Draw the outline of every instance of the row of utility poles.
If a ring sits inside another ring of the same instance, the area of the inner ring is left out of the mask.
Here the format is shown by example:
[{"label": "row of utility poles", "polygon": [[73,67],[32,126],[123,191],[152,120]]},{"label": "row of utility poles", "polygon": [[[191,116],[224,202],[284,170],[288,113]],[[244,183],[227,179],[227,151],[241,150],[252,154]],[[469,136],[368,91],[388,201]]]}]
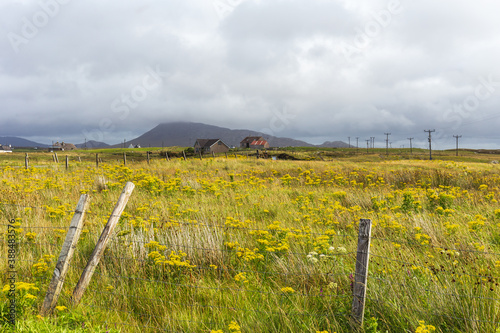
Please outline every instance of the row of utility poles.
[{"label": "row of utility poles", "polygon": [[[424,132],[428,133],[429,151],[429,159],[432,160],[432,138],[431,133],[435,132],[434,128],[428,130],[424,130]],[[374,148],[375,144],[375,137],[370,137],[370,139],[366,139],[367,149],[367,153],[369,153],[369,148]],[[389,155],[389,147],[390,143],[389,141],[389,137],[392,133],[383,133],[386,137],[386,155]],[[456,135],[452,136],[456,139],[456,156],[458,156],[459,144],[458,140],[463,136],[460,135]],[[412,140],[414,140],[414,136],[406,139],[410,140],[410,154],[412,154]],[[359,150],[359,137],[356,137],[356,149]],[[351,148],[351,137],[348,137],[348,144]]]}]

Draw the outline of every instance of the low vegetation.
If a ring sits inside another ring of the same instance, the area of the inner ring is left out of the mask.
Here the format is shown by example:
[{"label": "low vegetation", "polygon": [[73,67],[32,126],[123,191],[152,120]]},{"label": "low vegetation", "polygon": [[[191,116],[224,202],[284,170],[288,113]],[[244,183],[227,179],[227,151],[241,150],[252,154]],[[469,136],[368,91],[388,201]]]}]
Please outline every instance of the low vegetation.
[{"label": "low vegetation", "polygon": [[[103,162],[95,168],[95,151],[69,152],[71,163],[67,171],[62,157],[57,165],[48,152],[30,153],[30,168],[24,168],[24,153],[0,157],[0,214],[2,219],[1,272],[8,272],[7,222],[14,220],[17,226],[16,272],[17,330],[28,332],[158,332],[352,332],[350,317],[359,219],[365,218],[373,220],[365,321],[361,330],[367,332],[496,332],[500,324],[499,288],[500,268],[500,195],[498,191],[500,172],[498,165],[490,163],[496,156],[468,152],[457,159],[452,152],[440,152],[433,161],[425,160],[425,152],[384,156],[384,152],[362,155],[350,149],[317,151],[305,150],[274,152],[294,156],[301,160],[256,159],[245,154],[186,160],[173,155],[169,162],[157,148],[149,164],[139,152],[123,166],[122,151],[99,151]],[[57,307],[52,315],[43,318],[38,314],[77,201],[83,192],[91,195],[91,204],[79,243]],[[75,307],[71,302],[71,294],[126,181],[132,181],[136,186],[112,239],[80,304]],[[0,323],[3,330],[10,329],[7,273],[2,275]]]}]

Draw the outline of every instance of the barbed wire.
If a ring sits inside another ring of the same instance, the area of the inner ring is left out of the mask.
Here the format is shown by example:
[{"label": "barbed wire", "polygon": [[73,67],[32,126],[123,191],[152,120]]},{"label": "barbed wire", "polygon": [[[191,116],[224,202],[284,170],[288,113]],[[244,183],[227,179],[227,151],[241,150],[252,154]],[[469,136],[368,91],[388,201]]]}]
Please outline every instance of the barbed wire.
[{"label": "barbed wire", "polygon": [[488,254],[498,256],[500,256],[500,253],[475,250],[459,249],[455,248],[451,248],[447,246],[439,246],[435,245],[427,244],[424,245],[416,241],[408,240],[409,241],[399,240],[393,240],[385,238],[375,237],[370,237],[371,240],[382,240],[397,244],[418,245],[424,247],[433,248],[448,251],[453,251],[465,253],[469,253]]}]

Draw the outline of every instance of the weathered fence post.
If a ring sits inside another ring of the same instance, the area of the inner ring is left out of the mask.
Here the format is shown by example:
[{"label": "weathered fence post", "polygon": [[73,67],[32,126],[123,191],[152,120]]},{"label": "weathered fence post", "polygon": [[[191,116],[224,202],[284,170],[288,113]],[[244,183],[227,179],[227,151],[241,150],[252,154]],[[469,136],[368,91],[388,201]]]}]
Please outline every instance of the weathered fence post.
[{"label": "weathered fence post", "polygon": [[28,153],[26,153],[25,156],[25,168],[28,169],[29,167]]},{"label": "weathered fence post", "polygon": [[186,155],[184,149],[183,151],[183,156],[185,162],[186,160]]},{"label": "weathered fence post", "polygon": [[78,158],[78,162],[81,162],[81,160],[80,156],[76,157]]},{"label": "weathered fence post", "polygon": [[351,317],[351,324],[357,328],[362,327],[364,316],[364,312],[366,292],[369,258],[369,254],[371,231],[371,219],[360,219],[359,228],[357,253],[354,282],[352,310]]},{"label": "weathered fence post", "polygon": [[123,155],[123,161],[125,167],[127,163],[126,155],[126,152],[124,152]]},{"label": "weathered fence post", "polygon": [[69,167],[69,159],[68,155],[66,155],[65,160],[65,165],[67,171]]},{"label": "weathered fence post", "polygon": [[54,154],[52,155],[53,159],[53,162],[56,163],[56,158]]},{"label": "weathered fence post", "polygon": [[225,154],[226,160],[228,157],[228,155],[226,151]]},{"label": "weathered fence post", "polygon": [[147,163],[149,166],[150,162],[150,153],[151,152],[147,151]]},{"label": "weathered fence post", "polygon": [[73,292],[72,298],[72,302],[75,306],[80,302],[81,298],[91,279],[96,267],[98,264],[106,248],[112,233],[117,224],[122,213],[135,186],[132,182],[127,182],[109,219],[105,227],[102,232],[100,237],[83,272]]},{"label": "weathered fence post", "polygon": [[170,161],[168,154],[168,152],[165,152],[166,160],[169,161]]},{"label": "weathered fence post", "polygon": [[85,213],[89,205],[90,197],[86,194],[82,194],[78,203],[62,248],[50,283],[40,312],[42,316],[52,312],[57,303],[60,293],[62,289],[69,266],[82,230]]},{"label": "weathered fence post", "polygon": [[215,158],[215,154],[212,150],[212,157]]},{"label": "weathered fence post", "polygon": [[59,163],[58,157],[56,152],[54,152],[54,155],[56,163]]},{"label": "weathered fence post", "polygon": [[99,166],[99,157],[97,152],[96,154],[96,168],[100,167]]}]

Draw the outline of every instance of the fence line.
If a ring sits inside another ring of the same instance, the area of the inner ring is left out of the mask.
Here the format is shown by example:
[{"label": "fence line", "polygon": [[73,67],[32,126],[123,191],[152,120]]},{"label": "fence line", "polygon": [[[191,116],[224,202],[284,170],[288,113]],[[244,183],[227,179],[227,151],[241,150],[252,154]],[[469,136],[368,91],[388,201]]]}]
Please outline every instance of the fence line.
[{"label": "fence line", "polygon": [[[95,274],[117,280],[133,280],[151,284],[161,283],[169,286],[196,289],[206,289],[231,292],[279,296],[285,294],[277,292],[270,292],[256,291],[238,288],[202,287],[191,284],[178,284],[160,280],[142,278],[117,274],[106,274],[97,269]],[[261,274],[265,276],[312,276],[316,275],[334,279],[344,277],[353,272],[330,273],[326,274],[322,273],[317,274],[298,272],[285,273],[250,270],[227,269],[218,267],[217,274],[234,273],[246,273]],[[206,227],[213,230],[218,229],[248,231],[262,231],[273,232],[273,230],[262,228],[254,228],[212,223],[196,223],[175,221],[176,225],[185,228],[195,228]],[[371,268],[368,277],[368,285],[374,282],[391,286],[398,286],[410,293],[407,281],[411,282],[411,277],[407,277],[402,281],[395,278],[381,278],[374,275]],[[500,298],[464,294],[449,292],[439,292],[419,285],[417,289],[422,292],[450,297],[466,299],[487,300],[497,302]],[[159,245],[203,251],[217,251],[229,253],[236,251],[224,248],[191,246],[185,243],[159,243]],[[413,262],[390,257],[371,252],[372,259],[375,258],[409,266],[414,265],[431,269],[431,266],[423,264],[420,260]],[[448,251],[455,251],[461,253],[474,253],[480,255],[491,255],[500,256],[500,253],[460,249],[456,249],[435,245],[418,245]],[[294,297],[313,298],[332,298],[342,299],[352,297],[350,293],[330,295],[317,294],[295,293]],[[443,275],[462,276],[477,278],[500,279],[500,277],[490,275],[472,274],[458,272],[459,266],[455,272],[439,270]],[[118,237],[115,231],[112,241],[113,245],[134,244],[148,244],[147,240],[131,240]],[[113,260],[124,261],[130,260],[144,263],[148,261],[147,254],[142,258],[119,256],[107,253],[104,258]],[[415,242],[372,236],[371,239],[383,242],[414,245]],[[42,230],[67,230],[69,226],[33,227],[22,225],[19,227],[25,230],[37,229]],[[456,317],[441,314],[437,316],[444,316],[458,320],[500,324],[496,321]],[[18,242],[19,245],[59,246],[62,244],[47,242],[36,242]],[[349,251],[345,253],[332,253],[331,256],[338,257],[352,258],[356,251]],[[311,236],[327,235],[323,233],[314,233],[297,229],[291,232]],[[354,235],[328,235],[331,241],[335,237],[354,240]],[[211,270],[210,265],[197,265],[196,269],[200,272]],[[285,255],[306,256],[310,253],[292,252],[287,251]],[[384,303],[383,299],[371,298],[369,292],[366,299],[370,302],[377,302]],[[150,217],[145,216],[129,215],[128,219],[137,218],[149,219]],[[38,260],[17,259],[16,261],[36,263]],[[103,218],[108,218],[113,215],[100,215],[96,213],[89,214]],[[133,298],[143,296],[132,294],[120,295]],[[71,264],[72,270],[81,269],[79,265]],[[262,254],[273,255],[273,251],[263,251]],[[450,279],[444,278],[441,283],[449,283]],[[89,235],[97,236],[97,233],[88,231]],[[432,311],[418,311],[427,314],[432,314]],[[32,208],[43,209],[44,207],[29,206]],[[237,311],[249,311],[232,307]],[[148,328],[158,329],[158,327],[140,326]],[[0,224],[0,227],[7,227],[7,224]],[[83,307],[91,307],[83,302]],[[95,293],[102,293],[102,290],[96,290]],[[6,257],[0,257],[0,260],[6,260]],[[306,315],[301,312],[295,315]],[[179,301],[179,305],[187,305]],[[161,297],[154,300],[162,301]],[[22,275],[29,278],[29,274]],[[482,284],[479,288],[486,288]],[[325,314],[317,314],[322,317]],[[372,248],[377,248],[375,244]],[[119,325],[121,323],[111,323]],[[317,316],[313,314],[309,316]]]}]

